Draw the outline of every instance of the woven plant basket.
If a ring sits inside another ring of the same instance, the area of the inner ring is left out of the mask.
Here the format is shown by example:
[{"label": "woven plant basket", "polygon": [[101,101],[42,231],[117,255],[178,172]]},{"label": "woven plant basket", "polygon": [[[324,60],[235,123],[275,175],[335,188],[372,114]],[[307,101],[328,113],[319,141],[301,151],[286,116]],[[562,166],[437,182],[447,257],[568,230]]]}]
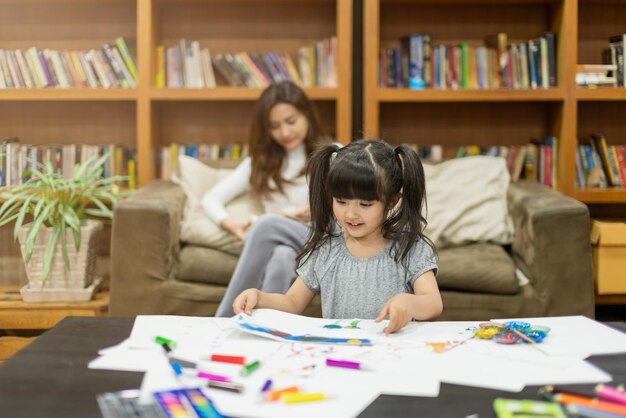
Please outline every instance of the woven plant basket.
[{"label": "woven plant basket", "polygon": [[[79,251],[75,249],[73,234],[69,227],[66,231],[66,238],[68,254],[70,262],[70,270],[66,270],[61,241],[59,237],[53,256],[49,273],[47,280],[43,281],[43,265],[46,248],[52,229],[42,227],[35,240],[35,245],[32,257],[25,266],[30,289],[44,289],[48,290],[59,289],[85,289],[93,284],[96,258],[96,234],[102,227],[101,222],[89,220],[83,222],[81,226],[81,243]],[[26,253],[25,242],[30,225],[24,225],[19,232],[19,240],[23,258]]]}]

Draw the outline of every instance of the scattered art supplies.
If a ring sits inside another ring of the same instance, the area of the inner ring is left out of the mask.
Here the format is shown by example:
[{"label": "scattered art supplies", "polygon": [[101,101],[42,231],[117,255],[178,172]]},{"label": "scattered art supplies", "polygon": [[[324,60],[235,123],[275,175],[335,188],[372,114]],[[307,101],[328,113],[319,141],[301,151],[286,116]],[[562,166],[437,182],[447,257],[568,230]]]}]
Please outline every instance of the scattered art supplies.
[{"label": "scattered art supplies", "polygon": [[[262,418],[338,416],[355,417],[381,394],[438,397],[440,382],[518,392],[528,385],[552,385],[556,388],[573,384],[609,385],[612,376],[584,360],[588,355],[626,352],[626,335],[585,317],[563,317],[495,319],[491,322],[411,322],[398,333],[386,335],[381,331],[387,324],[361,319],[332,319],[310,318],[269,310],[255,310],[251,316],[236,316],[230,319],[162,316],[139,316],[128,340],[100,351],[100,356],[89,364],[89,368],[145,371],[138,403],[155,403],[154,393],[199,389],[221,415]],[[591,394],[600,402],[610,402],[600,396],[620,398],[620,393],[605,389]],[[193,403],[170,397],[181,409],[193,407]],[[590,408],[594,405],[567,405],[568,408]],[[339,339],[370,343],[335,343]],[[481,339],[481,333],[492,333],[490,340]],[[556,395],[556,399],[572,401],[572,397]],[[507,343],[497,343],[496,335]],[[613,401],[613,407],[625,408]]]}]

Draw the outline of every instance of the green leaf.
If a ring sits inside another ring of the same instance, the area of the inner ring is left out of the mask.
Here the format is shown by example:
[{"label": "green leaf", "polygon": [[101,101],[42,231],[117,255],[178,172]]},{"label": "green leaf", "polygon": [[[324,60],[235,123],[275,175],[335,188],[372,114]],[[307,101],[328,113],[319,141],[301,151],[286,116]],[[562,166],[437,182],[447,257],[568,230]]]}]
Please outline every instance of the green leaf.
[{"label": "green leaf", "polygon": [[17,239],[19,231],[23,223],[25,216],[27,212],[30,207],[30,202],[37,196],[35,195],[30,195],[22,204],[22,206],[19,212],[19,215],[15,224],[13,236],[15,241]]},{"label": "green leaf", "polygon": [[42,215],[34,220],[28,232],[25,245],[27,253],[25,257],[25,262],[28,263],[31,259],[34,247],[34,242],[37,235],[48,214],[54,206],[56,202],[48,202],[48,204],[43,210]]},{"label": "green leaf", "polygon": [[49,274],[52,260],[56,244],[57,243],[61,225],[59,224],[54,227],[51,234],[50,238],[47,244],[44,259],[42,277],[42,288],[47,281]]},{"label": "green leaf", "polygon": [[66,226],[64,221],[62,221],[60,225],[60,234],[61,238],[62,250],[66,271],[70,272],[71,268],[70,261],[67,248],[67,241]]},{"label": "green leaf", "polygon": [[13,216],[0,219],[0,227],[5,225],[9,223],[17,218],[19,214],[14,214]]}]

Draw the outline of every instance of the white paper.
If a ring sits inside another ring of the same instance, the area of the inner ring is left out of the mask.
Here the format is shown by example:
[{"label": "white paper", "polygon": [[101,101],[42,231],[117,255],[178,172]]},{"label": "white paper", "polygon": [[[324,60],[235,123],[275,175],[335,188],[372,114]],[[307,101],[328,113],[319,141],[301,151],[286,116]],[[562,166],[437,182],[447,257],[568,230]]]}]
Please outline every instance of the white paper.
[{"label": "white paper", "polygon": [[552,328],[547,336],[538,346],[547,353],[554,356],[573,355],[589,356],[594,355],[622,353],[626,352],[626,334],[583,316],[564,316],[562,317],[541,317],[535,318],[501,319],[495,321],[500,322],[506,322],[511,320],[528,322],[533,325],[544,325]]}]

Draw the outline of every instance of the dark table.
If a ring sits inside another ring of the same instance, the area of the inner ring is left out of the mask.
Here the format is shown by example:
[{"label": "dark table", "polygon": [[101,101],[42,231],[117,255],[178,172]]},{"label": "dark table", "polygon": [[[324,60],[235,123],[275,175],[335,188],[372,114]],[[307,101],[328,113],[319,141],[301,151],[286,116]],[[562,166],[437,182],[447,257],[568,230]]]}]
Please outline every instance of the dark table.
[{"label": "dark table", "polygon": [[[87,363],[96,357],[98,350],[118,343],[129,336],[133,326],[134,318],[92,318],[68,317],[17,354],[0,367],[0,417],[15,418],[27,417],[74,418],[101,417],[95,396],[99,393],[139,388],[143,373],[94,370],[87,369]],[[382,395],[361,414],[361,418],[426,417],[466,417],[477,413],[480,418],[495,417],[492,406],[494,397],[498,397],[540,400],[536,387],[527,387],[520,394],[441,383],[440,397],[430,398],[392,396]],[[626,383],[626,354],[594,356],[589,361],[612,374],[615,384]],[[626,323],[609,323],[609,325],[626,332]],[[581,385],[581,387],[593,387],[593,385]]]}]

